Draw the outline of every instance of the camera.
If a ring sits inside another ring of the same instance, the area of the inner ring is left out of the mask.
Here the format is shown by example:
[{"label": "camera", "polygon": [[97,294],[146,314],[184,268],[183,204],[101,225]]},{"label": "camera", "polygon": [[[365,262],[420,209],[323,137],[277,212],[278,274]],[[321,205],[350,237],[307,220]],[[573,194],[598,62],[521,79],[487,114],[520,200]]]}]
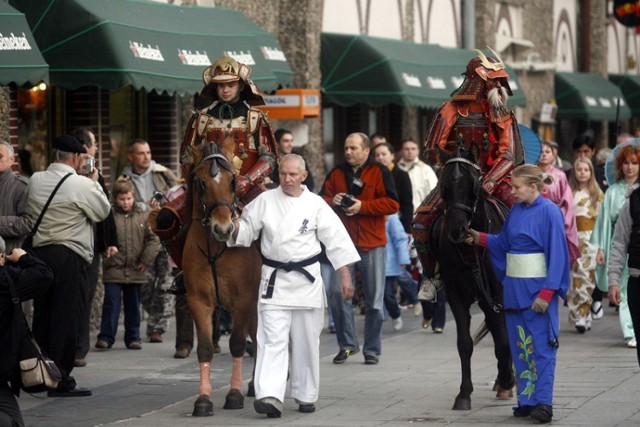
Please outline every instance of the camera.
[{"label": "camera", "polygon": [[83,165],[83,169],[85,173],[90,174],[94,171],[95,165],[95,158],[93,157],[87,157]]},{"label": "camera", "polygon": [[344,196],[341,201],[341,208],[343,209],[347,209],[355,204],[355,199],[354,201],[353,196],[347,194],[347,195]]},{"label": "camera", "polygon": [[353,180],[352,184],[351,193],[353,196],[359,196],[362,192],[363,189],[365,185],[365,182],[360,179],[361,178],[355,177]]},{"label": "camera", "polygon": [[161,202],[165,197],[164,193],[163,193],[160,191],[154,191],[153,196],[152,196],[156,201]]}]

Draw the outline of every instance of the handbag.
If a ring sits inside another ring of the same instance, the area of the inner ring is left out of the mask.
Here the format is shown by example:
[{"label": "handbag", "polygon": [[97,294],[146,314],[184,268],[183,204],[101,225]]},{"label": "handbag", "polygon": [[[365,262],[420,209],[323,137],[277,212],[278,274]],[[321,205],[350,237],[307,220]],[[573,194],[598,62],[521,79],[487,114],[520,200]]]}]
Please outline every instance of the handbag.
[{"label": "handbag", "polygon": [[25,392],[34,393],[46,391],[57,387],[62,378],[61,372],[55,363],[43,353],[36,341],[24,315],[13,281],[11,277],[5,269],[4,273],[8,281],[14,307],[17,313],[14,317],[20,324],[18,329],[21,331],[18,344],[21,387]]},{"label": "handbag", "polygon": [[68,173],[60,180],[52,192],[44,206],[35,224],[30,232],[28,233],[23,242],[22,247],[25,251],[33,250],[33,238],[37,232],[37,231],[46,211],[50,204],[54,196],[62,184],[73,173]]}]

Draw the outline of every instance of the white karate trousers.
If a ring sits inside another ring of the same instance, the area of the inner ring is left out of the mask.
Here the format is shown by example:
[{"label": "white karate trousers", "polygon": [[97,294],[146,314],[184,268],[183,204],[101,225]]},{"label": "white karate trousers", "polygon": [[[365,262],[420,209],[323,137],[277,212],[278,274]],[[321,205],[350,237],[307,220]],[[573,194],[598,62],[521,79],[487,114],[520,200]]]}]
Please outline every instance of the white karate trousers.
[{"label": "white karate trousers", "polygon": [[319,308],[307,309],[290,309],[277,309],[259,310],[258,315],[257,338],[257,355],[254,385],[257,399],[268,397],[274,397],[283,403],[287,387],[287,377],[289,377],[290,397],[305,403],[313,403],[317,401],[319,392],[319,354],[320,336],[324,322],[324,309]]}]

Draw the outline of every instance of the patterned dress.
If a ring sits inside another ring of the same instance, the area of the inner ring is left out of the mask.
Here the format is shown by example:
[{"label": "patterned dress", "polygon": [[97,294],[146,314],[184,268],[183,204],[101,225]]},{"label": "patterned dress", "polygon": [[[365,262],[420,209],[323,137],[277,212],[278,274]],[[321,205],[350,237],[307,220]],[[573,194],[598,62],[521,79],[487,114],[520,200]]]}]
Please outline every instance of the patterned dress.
[{"label": "patterned dress", "polygon": [[593,290],[595,289],[595,274],[597,247],[590,243],[591,236],[604,196],[601,194],[594,208],[587,190],[578,190],[574,195],[574,204],[579,242],[580,257],[573,265],[571,286],[567,295],[567,301],[569,309],[569,321],[574,322],[590,317]]}]

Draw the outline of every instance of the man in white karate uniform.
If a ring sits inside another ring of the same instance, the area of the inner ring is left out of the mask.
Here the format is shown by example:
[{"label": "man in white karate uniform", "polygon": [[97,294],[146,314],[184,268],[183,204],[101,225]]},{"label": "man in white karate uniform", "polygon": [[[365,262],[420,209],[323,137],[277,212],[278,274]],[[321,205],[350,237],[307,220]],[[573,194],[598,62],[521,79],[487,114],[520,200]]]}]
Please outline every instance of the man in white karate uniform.
[{"label": "man in white karate uniform", "polygon": [[259,196],[244,208],[241,218],[234,220],[235,229],[229,246],[248,246],[260,236],[263,261],[261,285],[258,305],[257,358],[254,382],[256,397],[254,404],[256,412],[275,418],[280,418],[289,375],[290,396],[296,400],[300,412],[314,412],[319,390],[319,337],[323,327],[326,298],[318,260],[324,244],[328,259],[341,276],[341,294],[346,299],[350,299],[354,293],[348,266],[361,259],[341,221],[324,200],[300,184],[307,178],[304,159],[295,153],[282,157],[279,167],[280,186]]}]

